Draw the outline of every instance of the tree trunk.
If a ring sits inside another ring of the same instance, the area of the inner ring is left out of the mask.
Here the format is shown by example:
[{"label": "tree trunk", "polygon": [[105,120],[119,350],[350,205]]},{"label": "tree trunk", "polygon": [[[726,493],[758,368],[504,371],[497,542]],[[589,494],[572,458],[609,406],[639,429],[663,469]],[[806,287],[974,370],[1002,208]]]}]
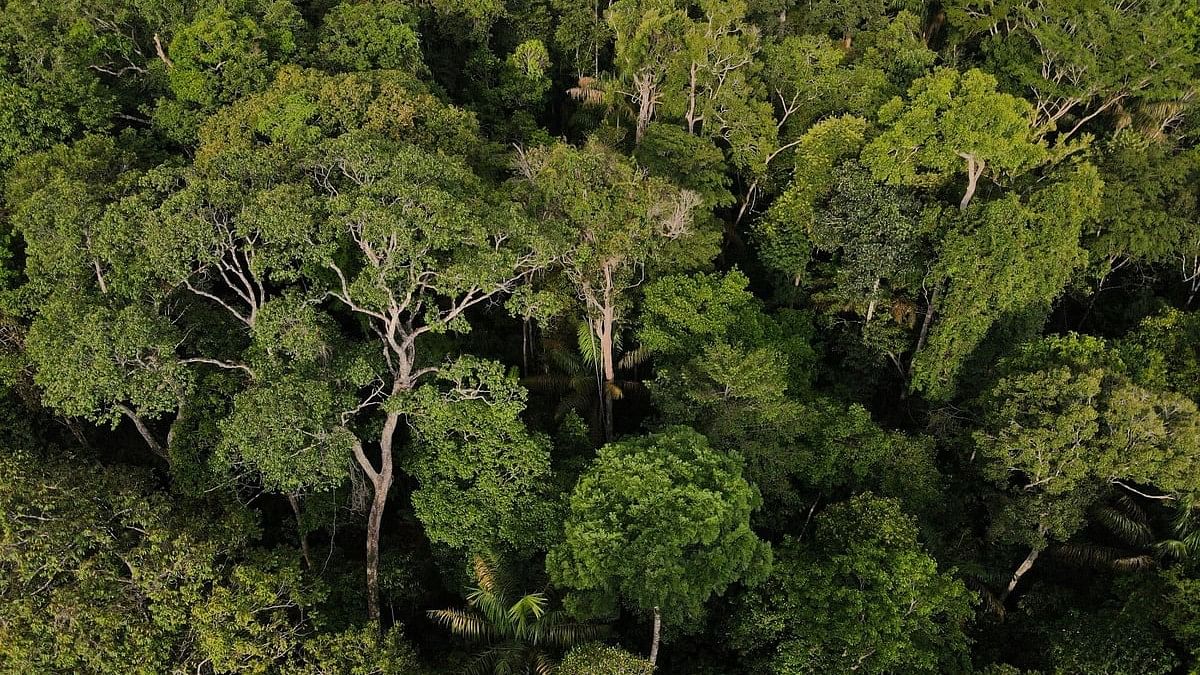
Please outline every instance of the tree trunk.
[{"label": "tree trunk", "polygon": [[847,51],[852,50],[853,40],[852,36],[848,31],[843,33],[842,46]]},{"label": "tree trunk", "polygon": [[[368,517],[366,549],[366,568],[368,615],[372,621],[378,623],[380,616],[379,591],[379,549],[382,520],[387,503],[388,494],[393,481],[393,441],[399,418],[399,413],[388,412],[380,437],[380,469],[377,471],[366,456],[361,441],[356,441],[353,450],[356,460],[372,484],[373,497]],[[393,388],[393,393],[403,388],[397,383]]]},{"label": "tree trunk", "polygon": [[297,527],[297,532],[301,548],[302,556],[306,566],[309,570],[313,569],[308,539],[301,522],[302,514],[298,497],[293,494],[288,494],[287,499],[295,515]]},{"label": "tree trunk", "polygon": [[634,84],[637,90],[639,108],[635,131],[635,144],[640,144],[653,117],[657,99],[654,82],[651,73],[644,72],[635,76]]},{"label": "tree trunk", "polygon": [[865,324],[869,324],[872,319],[876,309],[877,304],[877,300],[876,296],[879,290],[881,283],[881,278],[877,277],[874,282],[871,299],[870,300],[865,320]]},{"label": "tree trunk", "polygon": [[1005,589],[999,597],[1000,604],[1003,604],[1018,584],[1020,580],[1033,566],[1040,554],[1040,549],[1034,547],[1013,573],[1013,574]]},{"label": "tree trunk", "polygon": [[939,281],[935,287],[928,304],[916,346],[909,366],[908,374],[911,378],[915,367],[915,361],[925,342],[935,313],[936,305],[941,289],[941,282]]},{"label": "tree trunk", "polygon": [[689,76],[688,107],[687,112],[685,117],[689,134],[694,135],[696,119],[695,115],[696,103],[696,78],[697,64],[693,62],[690,67]]},{"label": "tree trunk", "polygon": [[169,462],[169,457],[161,443],[156,439],[151,431],[139,414],[127,406],[120,404],[116,406],[119,411],[132,421],[141,436],[154,454]]},{"label": "tree trunk", "polygon": [[601,328],[599,336],[603,376],[602,399],[604,438],[606,442],[612,440],[614,435],[614,422],[613,407],[614,403],[613,392],[615,385],[615,368],[614,363],[611,309],[607,309],[605,315],[601,320]]},{"label": "tree trunk", "polygon": [[649,661],[652,666],[656,664],[660,641],[661,618],[660,609],[657,605],[653,609],[653,624],[652,641],[649,656]]},{"label": "tree trunk", "polygon": [[959,155],[966,159],[967,163],[968,182],[966,190],[960,202],[960,210],[966,210],[976,191],[978,180],[982,173],[985,167],[985,162],[977,160],[973,155]]},{"label": "tree trunk", "polygon": [[373,482],[374,495],[368,519],[366,550],[366,569],[368,600],[368,616],[371,621],[378,623],[381,615],[380,609],[379,586],[379,551],[381,531],[381,525],[390,486],[381,482]]},{"label": "tree trunk", "polygon": [[614,343],[615,317],[615,295],[613,274],[611,268],[605,268],[604,273],[605,283],[600,310],[600,316],[597,320],[597,336],[600,343],[602,374],[604,379],[602,397],[604,432],[605,441],[611,441],[614,435],[613,404],[613,390],[615,386],[615,364]]}]

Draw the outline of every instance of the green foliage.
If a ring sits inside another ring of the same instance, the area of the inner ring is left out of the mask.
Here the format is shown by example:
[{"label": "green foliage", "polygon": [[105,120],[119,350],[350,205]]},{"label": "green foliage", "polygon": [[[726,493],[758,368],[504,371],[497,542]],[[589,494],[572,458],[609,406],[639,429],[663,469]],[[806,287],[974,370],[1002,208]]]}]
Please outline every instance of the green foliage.
[{"label": "green foliage", "polygon": [[[5,0],[0,22],[0,672],[354,673],[529,672],[619,673],[662,673],[823,672],[1159,673],[1197,671],[1200,415],[1199,10],[1186,0],[318,0]],[[480,565],[466,608],[420,615],[459,590],[466,560],[492,552],[511,562],[512,578]],[[594,643],[596,617],[612,620],[622,648]]]},{"label": "green foliage", "polygon": [[400,2],[376,3],[341,3],[326,14],[318,31],[316,53],[317,63],[328,70],[349,72],[377,70],[400,70],[417,74],[425,70],[420,48],[418,33],[415,29],[417,18],[411,5]]},{"label": "green foliage", "polygon": [[571,496],[564,540],[553,548],[546,561],[552,581],[571,590],[566,605],[573,613],[600,615],[614,611],[617,600],[643,615],[659,607],[666,625],[686,631],[702,617],[705,602],[739,580],[749,584],[761,579],[770,566],[770,546],[759,540],[749,526],[749,517],[760,501],[757,491],[742,478],[740,458],[713,451],[704,437],[685,427],[673,427],[653,435],[610,444],[601,449],[593,466],[581,477]]},{"label": "green foliage", "polygon": [[543,492],[550,476],[549,440],[528,430],[519,418],[525,407],[525,390],[498,364],[465,357],[438,372],[438,381],[419,388],[409,398],[395,402],[409,415],[415,446],[404,464],[420,485],[412,494],[413,508],[430,539],[460,549],[480,551],[496,546],[508,546],[522,551],[542,546],[556,526],[559,513]]},{"label": "green foliage", "polygon": [[842,116],[821,121],[813,126],[797,141],[795,167],[792,182],[763,218],[755,224],[761,248],[760,257],[767,266],[797,285],[804,275],[812,254],[810,235],[815,218],[815,203],[827,194],[831,186],[835,167],[845,158],[855,155],[861,150],[867,126],[866,120],[858,117]]},{"label": "green foliage", "polygon": [[[978,169],[996,181],[1008,181],[1044,161],[1048,152],[1037,139],[1033,127],[1033,107],[1023,99],[996,91],[996,78],[975,68],[962,74],[949,68],[939,68],[929,75],[914,82],[907,93],[907,100],[895,97],[878,111],[878,120],[886,130],[863,148],[862,159],[876,178],[890,184],[932,188],[941,185],[962,170],[972,172]],[[970,201],[969,191],[962,204]]]},{"label": "green foliage", "polygon": [[64,293],[48,299],[30,328],[26,347],[28,356],[36,369],[34,378],[43,391],[43,402],[61,413],[115,426],[121,415],[134,412],[152,419],[175,410],[190,387],[191,376],[173,353],[180,339],[176,328],[160,317],[146,314],[141,307],[133,306],[112,310],[78,295],[69,297]]},{"label": "green foliage", "polygon": [[[246,511],[176,503],[166,494],[153,491],[148,473],[127,467],[100,467],[86,459],[63,454],[56,460],[40,456],[35,463],[6,452],[0,463],[3,519],[0,523],[0,605],[0,666],[47,671],[125,672],[132,663],[154,671],[210,666],[214,672],[268,672],[287,663],[311,626],[303,613],[321,597],[320,589],[303,579],[296,556],[288,552],[259,549],[251,546],[258,532]],[[71,474],[86,467],[90,480],[78,481]]]},{"label": "green foliage", "polygon": [[1080,246],[1080,233],[1099,208],[1102,185],[1093,166],[1081,164],[1053,184],[1034,193],[1025,204],[1014,195],[988,203],[966,215],[966,223],[951,230],[944,241],[937,272],[949,282],[944,301],[935,309],[941,317],[930,333],[927,348],[917,355],[912,384],[933,397],[944,397],[953,389],[958,370],[1002,314],[1035,308],[1045,311],[1066,286],[1073,272],[1083,265],[1084,253]]},{"label": "green foliage", "polygon": [[960,669],[968,646],[963,626],[971,613],[972,597],[952,573],[939,572],[936,561],[918,544],[916,524],[893,501],[865,493],[818,515],[812,543],[788,539],[779,549],[775,569],[765,583],[747,593],[732,619],[730,641],[764,673],[846,672],[860,669],[866,672],[943,672]]},{"label": "green foliage", "polygon": [[588,643],[569,650],[555,671],[561,675],[651,675],[654,670],[653,664],[622,649],[600,643]]},{"label": "green foliage", "polygon": [[301,656],[285,668],[284,672],[297,675],[315,675],[334,672],[350,675],[414,675],[424,671],[412,646],[407,642],[400,627],[394,626],[382,634],[374,626],[364,626],[336,632],[324,632],[304,641]]},{"label": "green foliage", "polygon": [[473,573],[478,586],[471,589],[467,597],[469,610],[446,609],[429,611],[428,616],[460,638],[490,646],[474,658],[466,673],[554,672],[553,660],[548,649],[566,648],[596,637],[601,631],[599,626],[572,621],[562,610],[549,610],[549,601],[544,593],[538,592],[521,595],[515,591],[494,558],[477,555],[473,559]]},{"label": "green foliage", "polygon": [[1195,428],[1200,422],[1194,402],[1172,392],[1150,390],[1130,382],[1119,359],[1102,340],[1074,335],[1062,338],[1047,338],[1027,346],[1007,363],[1004,375],[984,398],[987,426],[974,436],[986,476],[1015,497],[997,522],[997,536],[1041,547],[1047,536],[1063,541],[1081,526],[1085,511],[1101,489],[1110,484],[1137,493],[1155,489],[1178,495],[1193,493],[1196,467]]}]

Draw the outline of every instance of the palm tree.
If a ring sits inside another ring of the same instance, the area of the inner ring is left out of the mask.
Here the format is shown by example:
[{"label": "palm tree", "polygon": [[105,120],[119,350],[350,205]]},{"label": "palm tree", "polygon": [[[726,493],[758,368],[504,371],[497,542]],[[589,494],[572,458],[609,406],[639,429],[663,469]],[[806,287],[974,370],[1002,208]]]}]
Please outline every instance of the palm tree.
[{"label": "palm tree", "polygon": [[1122,494],[1093,508],[1090,513],[1092,522],[1108,533],[1118,545],[1102,545],[1088,541],[1069,542],[1056,546],[1053,554],[1066,562],[1083,567],[1106,567],[1121,571],[1141,570],[1194,556],[1200,549],[1200,505],[1189,497],[1170,504],[1170,528],[1156,527],[1156,519],[1129,495]]},{"label": "palm tree", "polygon": [[476,555],[473,560],[473,569],[477,584],[467,595],[468,608],[433,610],[426,612],[430,618],[466,640],[482,644],[484,648],[465,672],[471,675],[512,675],[521,674],[552,675],[556,663],[551,653],[600,636],[604,627],[575,622],[562,610],[549,610],[549,599],[544,592],[518,594],[498,572],[499,566],[494,558]]},{"label": "palm tree", "polygon": [[624,351],[620,332],[614,335],[614,350],[617,356],[617,372],[623,376],[607,385],[599,368],[600,361],[599,348],[587,324],[579,323],[576,327],[575,346],[564,329],[543,337],[543,373],[527,375],[521,382],[528,389],[556,397],[558,401],[555,411],[555,418],[560,419],[569,411],[574,410],[587,422],[595,441],[604,439],[603,403],[606,386],[611,400],[621,400],[631,396],[645,398],[647,394],[646,386],[637,379],[637,368],[648,360],[648,352],[640,347]]}]

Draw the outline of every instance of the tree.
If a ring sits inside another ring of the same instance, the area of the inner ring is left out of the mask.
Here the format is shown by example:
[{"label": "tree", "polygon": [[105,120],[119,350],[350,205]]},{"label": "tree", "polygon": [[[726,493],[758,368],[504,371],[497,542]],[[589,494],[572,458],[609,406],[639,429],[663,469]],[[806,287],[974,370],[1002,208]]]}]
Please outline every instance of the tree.
[{"label": "tree", "polygon": [[[933,293],[930,297],[910,368],[912,386],[935,398],[947,396],[953,389],[960,367],[1003,315],[1034,311],[1038,329],[1052,303],[1085,261],[1079,238],[1083,228],[1098,212],[1102,185],[1093,166],[1082,164],[1066,170],[1058,181],[1034,192],[1025,203],[1014,195],[990,202],[962,216],[943,241],[939,259],[934,267]],[[945,299],[939,303],[944,281]],[[934,313],[941,318],[934,324]]]},{"label": "tree", "polygon": [[641,284],[649,270],[668,271],[672,268],[706,265],[714,253],[715,243],[710,233],[697,230],[692,221],[700,196],[649,176],[594,141],[581,150],[562,145],[528,150],[517,161],[522,180],[516,187],[532,218],[538,219],[554,251],[554,255],[570,290],[583,302],[584,313],[598,347],[604,393],[605,438],[613,438],[612,404],[616,374],[615,343],[631,299],[629,292]]},{"label": "tree", "polygon": [[529,431],[522,422],[526,393],[512,373],[506,373],[500,364],[464,356],[440,368],[434,379],[414,390],[402,408],[412,435],[410,452],[402,464],[419,485],[410,495],[415,514],[425,527],[425,535],[431,540],[468,552],[506,547],[528,553],[545,547],[561,516],[550,499],[547,487],[551,477],[549,443],[545,437]]},{"label": "tree", "polygon": [[823,30],[833,30],[841,35],[843,49],[848,50],[852,49],[854,36],[861,30],[874,30],[877,24],[886,20],[890,11],[903,10],[918,12],[922,9],[921,3],[910,0],[816,0],[807,11],[809,20]]},{"label": "tree", "polygon": [[219,107],[264,90],[271,82],[278,68],[293,59],[306,39],[307,26],[298,8],[290,2],[275,0],[252,0],[239,7],[220,5],[197,12],[189,23],[178,28],[165,44],[156,40],[155,47],[167,71],[167,80],[172,96],[159,99],[153,117],[153,124],[169,137],[183,143],[193,143],[203,119]]},{"label": "tree", "polygon": [[980,402],[988,412],[984,428],[974,435],[985,476],[1011,496],[993,524],[993,536],[1003,541],[1024,544],[1030,549],[999,596],[1002,602],[1015,588],[1051,540],[1063,541],[1080,528],[1086,511],[1103,489],[1110,486],[1147,499],[1168,500],[1192,494],[1200,449],[1196,444],[1200,416],[1193,402],[1173,392],[1149,390],[1130,380],[1119,358],[1101,339],[1073,335],[1044,339],[1027,346],[1005,364],[1005,374]]},{"label": "tree", "polygon": [[972,597],[952,572],[939,572],[937,562],[920,546],[914,521],[900,509],[896,501],[864,493],[819,514],[811,543],[788,538],[780,548],[775,568],[765,583],[739,597],[732,621],[731,642],[756,668],[772,673],[827,672],[889,672],[902,669],[908,672],[945,672],[962,666],[968,644],[963,627],[971,614]]},{"label": "tree", "polygon": [[600,643],[588,643],[569,650],[556,671],[561,675],[652,675],[654,668],[653,664],[622,649]]},{"label": "tree", "polygon": [[[334,305],[326,311],[345,312],[362,322],[379,355],[352,379],[353,405],[345,406],[332,421],[355,433],[350,450],[372,486],[367,542],[369,613],[377,619],[379,537],[388,494],[395,476],[394,445],[401,419],[412,413],[411,394],[440,371],[439,354],[423,351],[421,336],[468,330],[465,312],[507,291],[544,264],[520,218],[494,218],[484,214],[506,213],[485,184],[452,152],[468,149],[473,132],[468,116],[437,103],[403,74],[331,78],[298,71],[285,71],[271,90],[232,108],[204,132],[212,147],[201,148],[202,169],[218,171],[218,164],[243,156],[241,178],[250,189],[250,202],[220,174],[195,176],[193,196],[184,191],[170,200],[170,213],[188,227],[178,229],[192,253],[182,261],[183,285],[220,305],[248,327],[255,327],[272,280],[293,283],[301,277],[319,289],[309,301]],[[358,428],[355,417],[377,409],[383,426]],[[377,434],[378,456],[364,444],[363,432]],[[200,283],[211,279],[227,285],[208,292]],[[413,142],[443,149],[431,154]],[[266,129],[264,140],[250,129]],[[279,185],[281,177],[298,181]],[[252,127],[239,126],[248,117]]]},{"label": "tree", "polygon": [[1158,0],[1133,7],[1113,0],[1068,0],[1061,2],[980,3],[973,0],[957,0],[946,3],[947,21],[962,28],[968,36],[983,36],[983,48],[990,70],[1011,83],[1011,91],[1030,92],[1035,105],[1035,126],[1045,131],[1059,129],[1060,140],[1075,134],[1088,122],[1133,97],[1164,101],[1181,95],[1188,85],[1188,70],[1195,64],[1194,41],[1196,17],[1172,0]]},{"label": "tree", "polygon": [[636,106],[635,143],[640,144],[663,96],[663,89],[671,62],[682,47],[681,41],[689,23],[686,12],[679,6],[677,0],[619,0],[610,6],[605,16],[608,24],[615,36],[614,59],[617,70],[628,90],[620,93]]},{"label": "tree", "polygon": [[[125,673],[132,663],[156,671],[209,668],[213,672],[269,672],[287,665],[313,627],[309,613],[323,595],[321,587],[304,578],[294,551],[261,549],[256,543],[259,533],[252,514],[236,506],[196,503],[154,489],[150,472],[129,466],[102,466],[65,448],[43,448],[14,452],[6,447],[0,463],[0,595],[0,668]],[[89,479],[78,480],[82,467]]]},{"label": "tree", "polygon": [[864,316],[864,327],[870,324],[882,299],[886,307],[892,304],[884,293],[895,295],[914,295],[921,282],[919,275],[928,245],[924,240],[928,226],[921,205],[910,193],[874,182],[862,166],[849,160],[836,170],[835,182],[827,205],[817,212],[810,234],[815,249],[835,255],[836,265],[830,299],[839,308],[850,307]]},{"label": "tree", "polygon": [[[70,298],[59,295],[48,300],[31,326],[26,342],[27,354],[36,368],[34,380],[41,388],[44,403],[64,414],[116,426],[122,415],[133,422],[150,450],[167,461],[170,439],[162,442],[149,425],[149,421],[177,411],[190,390],[192,377],[183,361],[175,356],[175,349],[180,340],[179,334],[169,323],[135,305],[115,311],[83,298]],[[64,331],[63,326],[74,326],[72,330]]]},{"label": "tree", "polygon": [[446,609],[429,611],[428,616],[458,636],[473,642],[482,642],[486,646],[465,671],[469,673],[535,672],[539,674],[556,672],[551,650],[565,648],[596,637],[601,631],[599,626],[574,622],[562,610],[549,610],[549,599],[543,591],[517,595],[494,558],[477,555],[473,559],[473,573],[478,586],[471,589],[467,597],[469,610]]},{"label": "tree", "polygon": [[1032,108],[1024,99],[998,92],[995,78],[975,68],[962,74],[950,68],[939,68],[929,75],[914,82],[907,93],[907,101],[897,96],[879,110],[878,119],[885,130],[863,148],[862,160],[871,170],[876,179],[895,185],[934,187],[942,184],[960,171],[967,174],[967,183],[958,207],[965,210],[976,192],[979,178],[986,174],[995,181],[1010,179],[1045,161],[1047,151],[1035,134]]},{"label": "tree", "polygon": [[421,54],[418,34],[414,27],[418,20],[411,5],[397,2],[364,4],[341,3],[325,14],[318,32],[316,54],[319,65],[333,72],[350,72],[376,70],[399,70],[421,74],[426,68]]},{"label": "tree", "polygon": [[760,247],[760,256],[766,265],[797,287],[804,278],[812,253],[811,232],[814,226],[818,201],[828,195],[833,184],[835,167],[844,159],[858,154],[864,141],[868,121],[860,117],[844,116],[823,120],[812,126],[797,142],[795,168],[790,184],[765,215],[754,224]]},{"label": "tree", "polygon": [[655,434],[608,445],[599,451],[596,461],[580,479],[571,495],[564,540],[553,548],[547,558],[547,568],[554,583],[572,590],[565,600],[569,611],[586,617],[614,613],[619,602],[642,615],[656,617],[651,662],[657,653],[658,617],[671,629],[692,630],[703,614],[704,602],[737,581],[754,584],[770,566],[770,546],[758,539],[748,524],[751,513],[761,502],[756,490],[741,477],[740,458],[712,450],[703,436],[685,427],[672,427]]}]

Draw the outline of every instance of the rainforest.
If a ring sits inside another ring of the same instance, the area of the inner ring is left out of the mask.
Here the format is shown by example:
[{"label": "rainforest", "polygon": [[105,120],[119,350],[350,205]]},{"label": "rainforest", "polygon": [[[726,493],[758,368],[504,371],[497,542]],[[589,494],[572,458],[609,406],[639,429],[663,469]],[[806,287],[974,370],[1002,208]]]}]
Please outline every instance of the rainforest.
[{"label": "rainforest", "polygon": [[1194,0],[0,0],[0,673],[384,675],[1200,674],[1200,12]]}]

